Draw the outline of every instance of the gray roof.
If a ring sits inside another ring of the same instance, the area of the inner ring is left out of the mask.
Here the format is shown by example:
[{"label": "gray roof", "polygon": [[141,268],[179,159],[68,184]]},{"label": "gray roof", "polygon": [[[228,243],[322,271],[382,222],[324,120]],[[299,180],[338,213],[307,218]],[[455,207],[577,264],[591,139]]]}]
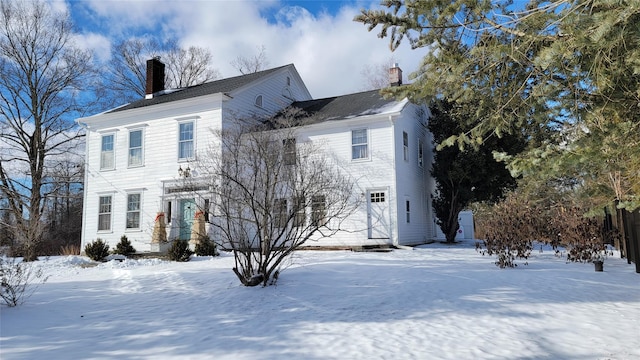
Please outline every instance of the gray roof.
[{"label": "gray roof", "polygon": [[207,95],[219,93],[227,93],[240,88],[252,82],[270,74],[278,70],[292,65],[290,64],[258,72],[214,81],[171,91],[171,89],[164,94],[155,95],[150,99],[141,99],[115,109],[106,112],[111,113],[149,106],[197,97]]},{"label": "gray roof", "polygon": [[393,98],[386,99],[380,94],[380,90],[369,91],[328,98],[304,101],[294,102],[291,106],[302,110],[316,122],[331,120],[335,120],[348,119],[363,116],[374,115],[399,111],[405,106],[406,100],[399,101]]}]

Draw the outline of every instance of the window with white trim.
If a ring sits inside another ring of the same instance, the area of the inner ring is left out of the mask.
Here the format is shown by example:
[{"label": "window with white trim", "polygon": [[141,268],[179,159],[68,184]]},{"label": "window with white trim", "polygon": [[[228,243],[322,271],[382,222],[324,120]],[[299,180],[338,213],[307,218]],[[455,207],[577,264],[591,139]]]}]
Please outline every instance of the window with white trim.
[{"label": "window with white trim", "polygon": [[189,160],[194,158],[194,122],[184,122],[179,124],[179,152],[178,156],[179,160]]},{"label": "window with white trim", "polygon": [[406,223],[410,223],[410,201],[408,200],[406,200]]},{"label": "window with white trim", "polygon": [[258,95],[255,99],[255,105],[259,107],[263,107],[263,97],[262,95]]},{"label": "window with white trim", "polygon": [[287,212],[287,200],[283,198],[275,199],[274,206],[274,225],[278,228],[282,228],[286,227],[288,215]]},{"label": "window with white trim", "polygon": [[293,207],[292,211],[294,212],[294,216],[293,227],[303,227],[306,222],[306,213],[305,209],[306,205],[304,197],[297,197],[293,199]]},{"label": "window with white trim", "polygon": [[285,165],[295,165],[296,163],[296,139],[294,138],[286,138],[288,139],[283,139],[283,160]]},{"label": "window with white trim", "polygon": [[418,165],[423,168],[424,158],[423,141],[424,140],[420,139],[418,141]]},{"label": "window with white trim", "polygon": [[106,196],[100,196],[99,199],[98,224],[98,231],[110,231],[111,229],[112,200],[111,194]]},{"label": "window with white trim", "polygon": [[409,143],[408,134],[405,132],[403,132],[403,156],[405,161],[408,161],[409,157]]},{"label": "window with white trim", "polygon": [[139,166],[143,165],[143,130],[133,130],[129,132],[129,140],[128,163],[129,167]]},{"label": "window with white trim", "polygon": [[369,157],[368,146],[368,129],[359,129],[357,130],[352,130],[351,134],[352,136],[352,160],[366,159]]},{"label": "window with white trim", "polygon": [[127,195],[127,201],[126,224],[126,229],[140,229],[140,221],[141,199],[141,193],[133,193]]},{"label": "window with white trim", "polygon": [[318,227],[326,225],[327,222],[326,217],[327,213],[326,212],[326,199],[324,195],[318,195],[312,197],[311,202],[311,221],[313,225]]},{"label": "window with white trim", "polygon": [[114,144],[115,138],[115,134],[106,134],[101,136],[101,151],[100,170],[111,170],[115,168]]}]

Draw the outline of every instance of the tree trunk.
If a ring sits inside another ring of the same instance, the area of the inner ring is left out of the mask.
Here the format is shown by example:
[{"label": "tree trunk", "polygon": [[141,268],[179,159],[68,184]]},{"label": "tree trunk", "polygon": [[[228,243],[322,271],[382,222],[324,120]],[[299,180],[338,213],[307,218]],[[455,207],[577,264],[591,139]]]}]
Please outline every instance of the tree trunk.
[{"label": "tree trunk", "polygon": [[253,287],[258,285],[263,282],[264,278],[265,277],[261,274],[255,275],[248,279],[238,271],[238,269],[234,267],[233,269],[232,269],[241,282],[244,286]]},{"label": "tree trunk", "polygon": [[446,239],[446,243],[454,243],[459,227],[458,217],[460,211],[452,211],[452,213],[449,218],[447,222],[447,227],[448,231],[445,234]]}]

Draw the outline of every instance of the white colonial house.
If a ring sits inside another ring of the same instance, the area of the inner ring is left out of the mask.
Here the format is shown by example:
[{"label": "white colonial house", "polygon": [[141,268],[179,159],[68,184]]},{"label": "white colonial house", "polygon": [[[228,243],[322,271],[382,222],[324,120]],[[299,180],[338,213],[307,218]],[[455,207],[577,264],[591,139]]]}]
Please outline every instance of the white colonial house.
[{"label": "white colonial house", "polygon": [[[272,116],[289,106],[299,108],[319,119],[296,129],[296,135],[305,141],[321,141],[357,180],[358,195],[364,200],[361,209],[351,215],[353,224],[366,224],[328,238],[310,242],[310,246],[354,247],[381,245],[398,246],[424,243],[437,237],[431,205],[434,182],[429,173],[432,157],[430,136],[427,130],[428,108],[404,100],[384,99],[377,90],[313,100],[293,64],[250,74],[219,80],[181,89],[164,90],[164,65],[154,58],[147,63],[147,94],[144,98],[106,112],[76,120],[86,129],[86,166],[82,237],[82,247],[100,237],[113,247],[125,234],[139,252],[152,251],[152,236],[159,215],[164,217],[164,225],[168,239],[189,239],[196,209],[209,209],[215,206],[207,195],[207,187],[185,186],[184,175],[197,178],[197,170],[191,167],[195,159],[203,155],[213,140],[213,130],[231,127],[238,118],[264,118]],[[390,69],[391,84],[401,85],[402,73],[398,67]]]}]

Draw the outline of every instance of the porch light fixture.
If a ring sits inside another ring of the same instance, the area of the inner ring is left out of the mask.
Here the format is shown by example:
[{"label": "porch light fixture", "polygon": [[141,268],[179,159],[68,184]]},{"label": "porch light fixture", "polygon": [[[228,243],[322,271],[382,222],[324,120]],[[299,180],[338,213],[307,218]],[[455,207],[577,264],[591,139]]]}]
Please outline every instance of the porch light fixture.
[{"label": "porch light fixture", "polygon": [[191,176],[191,170],[189,166],[187,165],[188,166],[184,169],[183,170],[181,166],[179,166],[178,173],[180,177],[187,178]]}]

